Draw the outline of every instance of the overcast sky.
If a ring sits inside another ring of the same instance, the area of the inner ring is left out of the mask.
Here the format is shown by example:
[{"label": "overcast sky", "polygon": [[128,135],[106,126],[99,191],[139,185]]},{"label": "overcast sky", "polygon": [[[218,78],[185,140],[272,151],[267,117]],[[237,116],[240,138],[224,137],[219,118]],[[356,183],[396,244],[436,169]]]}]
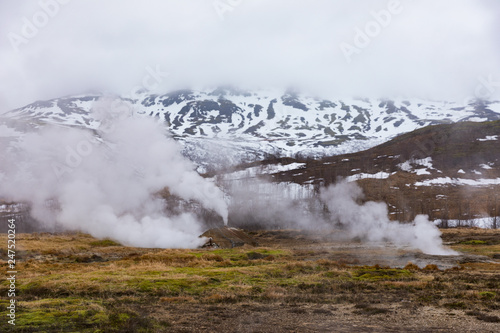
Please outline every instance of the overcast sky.
[{"label": "overcast sky", "polygon": [[[49,6],[50,15],[44,14],[42,3],[59,3],[54,0],[30,1],[0,1],[0,110],[4,111],[42,99],[47,99],[94,90],[103,90],[125,94],[141,83],[148,74],[148,67],[168,74],[157,89],[165,91],[179,87],[213,85],[224,83],[238,84],[246,87],[295,86],[330,97],[351,95],[372,97],[398,95],[448,99],[461,99],[478,93],[498,99],[500,87],[500,0],[401,0],[399,6],[388,6],[391,1],[365,0],[149,0],[66,0],[56,8]],[[391,13],[389,17],[382,15],[382,24],[376,22],[372,12]],[[359,31],[369,32],[368,41],[359,36]],[[478,78],[493,82],[486,88]],[[38,25],[37,32],[30,28],[30,24]]]}]

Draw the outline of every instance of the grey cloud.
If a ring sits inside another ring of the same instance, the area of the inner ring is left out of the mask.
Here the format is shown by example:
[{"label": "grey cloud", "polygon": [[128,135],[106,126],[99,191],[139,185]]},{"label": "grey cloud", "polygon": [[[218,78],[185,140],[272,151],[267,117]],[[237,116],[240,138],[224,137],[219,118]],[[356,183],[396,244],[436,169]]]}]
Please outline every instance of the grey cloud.
[{"label": "grey cloud", "polygon": [[387,10],[389,1],[287,1],[283,0],[265,1],[219,1],[235,4],[230,11],[224,12],[222,21],[213,6],[214,1],[122,1],[73,0],[59,8],[58,13],[25,44],[19,45],[19,52],[14,51],[8,37],[9,33],[21,34],[24,16],[29,19],[41,9],[39,1],[3,2],[0,6],[0,27],[3,37],[0,42],[0,109],[19,107],[38,99],[46,99],[95,89],[126,93],[144,78],[146,67],[159,65],[172,75],[159,88],[165,90],[188,85],[215,85],[222,82],[247,86],[296,85],[328,96],[349,95],[379,96],[395,94],[424,97],[461,99],[471,94],[479,83],[477,78],[491,75],[500,82],[499,49],[497,38],[499,26],[495,15],[499,9],[495,0],[423,1],[401,0],[402,13],[392,16],[390,22],[348,64],[339,46],[342,42],[353,44],[357,26],[362,30],[374,19],[371,13]]}]

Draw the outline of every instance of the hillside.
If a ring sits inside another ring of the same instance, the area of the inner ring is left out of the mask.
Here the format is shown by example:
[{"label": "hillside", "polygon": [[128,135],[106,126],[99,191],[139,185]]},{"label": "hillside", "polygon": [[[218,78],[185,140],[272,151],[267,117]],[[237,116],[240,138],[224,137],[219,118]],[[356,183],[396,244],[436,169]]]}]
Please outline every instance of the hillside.
[{"label": "hillside", "polygon": [[[500,136],[500,102],[477,101],[464,105],[455,103],[415,100],[319,99],[292,92],[249,92],[225,88],[211,91],[177,91],[161,95],[142,93],[132,98],[110,99],[99,95],[75,96],[39,102],[5,113],[0,120],[0,145],[13,146],[26,133],[51,125],[90,130],[98,140],[105,127],[114,125],[99,120],[100,112],[111,112],[111,120],[122,117],[152,117],[169,129],[173,137],[181,144],[184,155],[190,158],[205,176],[217,182],[228,195],[232,223],[238,226],[296,227],[309,219],[300,215],[284,218],[282,212],[297,206],[317,217],[323,214],[324,206],[317,200],[318,188],[334,183],[339,177],[358,182],[365,192],[365,200],[388,202],[390,215],[393,220],[410,221],[418,214],[428,214],[432,220],[452,220],[451,225],[474,219],[499,215],[500,155],[498,140]],[[170,213],[179,213],[186,210],[193,212],[210,227],[220,226],[221,218],[195,202],[186,203],[167,192],[162,194],[167,201]],[[296,219],[296,224],[284,224],[285,220]],[[258,205],[249,209],[249,198]],[[16,208],[3,207],[2,214]],[[494,221],[490,219],[481,223],[491,225]],[[255,183],[256,178],[266,183]],[[247,193],[236,193],[243,188]]]},{"label": "hillside", "polygon": [[[500,121],[478,123],[468,122],[430,126],[405,134],[378,146],[361,152],[328,157],[319,160],[305,159],[283,159],[269,160],[264,163],[265,167],[272,170],[274,165],[280,165],[284,169],[288,165],[298,165],[290,170],[278,172],[270,172],[272,179],[279,182],[288,182],[298,184],[313,191],[321,185],[326,185],[336,182],[338,178],[345,178],[349,181],[356,181],[364,189],[366,200],[384,201],[388,203],[390,212],[392,218],[404,221],[412,220],[416,214],[427,214],[433,219],[442,219],[469,220],[475,218],[498,215],[500,207]],[[256,168],[255,163],[242,169]]]},{"label": "hillside", "polygon": [[[478,123],[470,122],[429,126],[397,137],[383,144],[361,152],[327,157],[316,160],[309,158],[272,158],[228,168],[224,171],[206,173],[204,177],[214,180],[228,195],[231,225],[248,228],[274,228],[289,227],[314,228],[316,219],[323,215],[324,205],[318,201],[318,190],[341,179],[357,182],[365,193],[364,201],[382,201],[387,203],[390,219],[402,221],[412,221],[417,214],[426,214],[433,220],[439,220],[442,227],[458,225],[498,226],[500,205],[500,121]],[[187,202],[173,195],[167,189],[159,193],[165,200],[168,214],[179,214],[186,210],[192,212],[205,224],[206,228],[221,226],[222,220],[215,212],[203,208],[199,203],[191,201]],[[38,230],[29,216],[24,213],[29,208],[21,205],[2,205],[0,209],[2,216],[13,215],[26,221],[19,227],[23,232]]]},{"label": "hillside", "polygon": [[462,103],[416,99],[321,98],[292,91],[271,91],[267,90],[247,91],[227,87],[203,91],[183,90],[160,94],[142,92],[132,96],[112,97],[97,94],[64,97],[46,101],[39,101],[26,106],[3,114],[0,123],[3,132],[1,137],[12,137],[46,124],[80,127],[95,130],[103,129],[97,115],[101,112],[110,112],[117,117],[132,115],[153,117],[167,126],[174,137],[183,144],[184,154],[200,165],[210,169],[263,159],[270,155],[284,157],[306,156],[321,157],[364,150],[387,141],[399,135],[428,125],[468,121],[491,121],[500,119],[500,101],[472,101]]}]

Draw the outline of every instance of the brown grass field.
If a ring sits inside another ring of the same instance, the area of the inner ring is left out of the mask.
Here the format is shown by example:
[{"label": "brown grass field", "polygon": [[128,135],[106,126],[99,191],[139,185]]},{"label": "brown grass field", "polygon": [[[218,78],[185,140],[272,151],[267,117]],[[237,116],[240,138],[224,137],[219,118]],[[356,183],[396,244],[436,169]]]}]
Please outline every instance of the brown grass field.
[{"label": "brown grass field", "polygon": [[[424,255],[409,248],[397,249],[388,244],[365,244],[354,241],[341,241],[340,232],[310,233],[295,230],[261,231],[250,233],[260,243],[258,247],[248,246],[232,249],[153,249],[125,247],[110,240],[97,240],[86,234],[74,233],[55,234],[37,233],[17,235],[16,326],[8,325],[6,313],[8,283],[4,278],[0,284],[1,310],[0,332],[15,332],[496,332],[500,331],[500,230],[449,229],[443,231],[443,242],[464,255],[443,257]],[[0,234],[2,266],[7,267],[6,234]]]}]

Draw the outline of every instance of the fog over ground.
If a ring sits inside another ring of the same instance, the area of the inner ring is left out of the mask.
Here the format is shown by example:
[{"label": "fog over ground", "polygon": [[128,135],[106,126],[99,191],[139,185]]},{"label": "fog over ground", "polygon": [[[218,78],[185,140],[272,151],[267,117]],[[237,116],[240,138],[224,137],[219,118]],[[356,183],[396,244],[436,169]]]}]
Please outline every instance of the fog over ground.
[{"label": "fog over ground", "polygon": [[297,87],[329,97],[352,95],[374,97],[400,95],[439,99],[460,99],[478,94],[490,98],[498,98],[500,87],[499,2],[495,0],[383,0],[313,0],[309,1],[271,0],[171,0],[167,1],[151,0],[141,2],[128,0],[43,0],[39,1],[1,1],[0,9],[0,112],[36,101],[95,90],[126,94],[147,75],[147,68],[157,68],[170,74],[156,89],[162,91],[189,86],[201,86],[228,83],[251,87],[262,86]]},{"label": "fog over ground", "polygon": [[[236,0],[149,1],[109,0],[39,0],[0,2],[0,9],[0,113],[36,101],[89,92],[130,95],[140,86],[160,93],[179,88],[202,88],[230,84],[245,88],[292,88],[329,98],[346,96],[378,97],[404,96],[436,99],[499,98],[500,90],[498,0],[383,0],[334,1]],[[344,226],[350,236],[373,242],[390,241],[399,246],[410,246],[431,254],[453,254],[442,247],[438,229],[424,216],[418,216],[412,225],[401,225],[388,219],[387,205],[373,202],[359,203],[363,192],[353,184],[343,183],[321,190],[320,198],[286,198],[284,186],[256,183],[253,190],[245,186],[227,195],[212,182],[197,174],[193,164],[181,155],[179,146],[154,119],[129,117],[137,111],[129,105],[124,115],[105,98],[93,105],[92,112],[102,122],[95,132],[73,127],[43,126],[24,136],[10,146],[0,147],[0,154],[7,163],[0,163],[0,197],[9,202],[29,202],[33,216],[45,226],[88,232],[99,238],[109,237],[127,245],[150,247],[196,247],[205,241],[197,237],[203,230],[203,221],[191,213],[166,214],[166,204],[157,194],[164,189],[187,202],[193,200],[217,214],[227,223],[230,215],[285,226],[319,229],[334,223]]]},{"label": "fog over ground", "polygon": [[170,193],[186,201],[194,200],[219,215],[227,224],[228,209],[221,190],[213,183],[203,178],[195,171],[192,163],[181,155],[178,143],[166,135],[164,126],[158,125],[152,117],[131,117],[124,113],[114,114],[107,99],[94,104],[92,112],[102,122],[97,135],[84,129],[46,125],[34,132],[27,134],[10,147],[0,146],[0,198],[8,202],[27,202],[31,208],[30,214],[45,230],[65,230],[85,232],[99,238],[110,238],[128,246],[174,248],[196,247],[203,244],[205,240],[198,237],[203,231],[202,222],[188,210],[177,214],[167,214],[165,202],[158,193],[166,188]]}]

